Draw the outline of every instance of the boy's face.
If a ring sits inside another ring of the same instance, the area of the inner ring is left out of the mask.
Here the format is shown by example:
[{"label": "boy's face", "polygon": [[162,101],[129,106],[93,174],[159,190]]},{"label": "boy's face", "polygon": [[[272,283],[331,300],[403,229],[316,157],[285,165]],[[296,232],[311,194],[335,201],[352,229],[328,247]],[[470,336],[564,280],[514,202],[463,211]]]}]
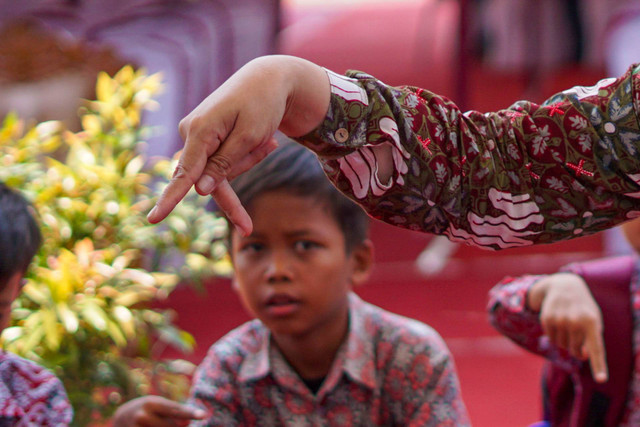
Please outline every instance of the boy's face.
[{"label": "boy's face", "polygon": [[246,309],[263,322],[275,336],[281,335],[298,336],[338,328],[342,324],[346,327],[348,315],[348,295],[352,286],[366,280],[371,262],[371,248],[368,242],[346,253],[344,236],[338,224],[326,207],[309,197],[295,196],[279,190],[258,196],[248,208],[255,228],[250,236],[243,237],[233,230],[231,238],[231,252],[235,269],[235,286]]},{"label": "boy's face", "polygon": [[10,325],[11,314],[11,307],[13,302],[17,297],[21,289],[22,275],[21,273],[16,273],[10,278],[6,284],[0,291],[0,332]]}]

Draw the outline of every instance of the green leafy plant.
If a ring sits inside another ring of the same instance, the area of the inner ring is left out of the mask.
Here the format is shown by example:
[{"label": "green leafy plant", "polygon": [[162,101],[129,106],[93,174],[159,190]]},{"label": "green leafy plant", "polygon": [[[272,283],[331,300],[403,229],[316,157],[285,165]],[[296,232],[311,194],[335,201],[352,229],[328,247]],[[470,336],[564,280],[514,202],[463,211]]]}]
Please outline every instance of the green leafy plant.
[{"label": "green leafy plant", "polygon": [[160,75],[147,75],[128,66],[111,77],[104,73],[98,76],[95,101],[88,102],[81,112],[82,129],[78,132],[68,131],[60,122],[45,122],[28,127],[14,115],[7,115],[0,129],[0,179],[23,192],[35,205],[44,235],[44,244],[27,276],[27,283],[13,310],[13,323],[2,335],[4,348],[41,363],[55,372],[63,381],[75,410],[75,424],[84,425],[109,416],[120,402],[170,383],[174,387],[163,390],[176,399],[189,386],[175,388],[180,381],[166,381],[154,374],[183,375],[185,365],[156,362],[153,355],[159,343],[170,344],[188,352],[194,344],[192,336],[174,326],[172,312],[153,309],[153,301],[164,298],[185,278],[196,283],[200,278],[227,273],[229,268],[221,238],[226,232],[226,222],[206,209],[206,200],[192,192],[162,225],[152,226],[145,218],[173,169],[175,159],[146,159],[139,149],[148,131],[140,125],[143,110],[154,106],[153,96],[161,89]]}]

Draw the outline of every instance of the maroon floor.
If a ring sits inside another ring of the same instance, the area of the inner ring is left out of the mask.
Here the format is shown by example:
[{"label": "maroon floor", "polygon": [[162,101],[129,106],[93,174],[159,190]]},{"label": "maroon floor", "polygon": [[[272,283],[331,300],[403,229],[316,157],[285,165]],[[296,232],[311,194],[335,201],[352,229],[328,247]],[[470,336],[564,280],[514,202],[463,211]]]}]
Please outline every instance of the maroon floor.
[{"label": "maroon floor", "polygon": [[[462,246],[442,273],[427,280],[419,275],[412,263],[430,237],[378,224],[372,229],[377,252],[376,272],[370,283],[357,290],[365,299],[386,309],[424,321],[440,332],[452,351],[459,371],[463,393],[474,427],[523,427],[537,420],[540,412],[538,382],[540,360],[526,353],[495,333],[486,320],[485,308],[487,291],[504,275],[551,272],[567,262],[600,256],[601,240],[598,235],[559,244],[499,252],[488,252]],[[284,24],[288,26],[281,36],[281,51],[310,59],[336,71],[352,68],[365,70],[391,84],[419,85],[450,96],[455,100],[455,51],[456,9],[451,7],[452,2],[390,2],[374,2],[352,9],[331,10],[321,6],[285,11]],[[168,304],[176,310],[179,324],[195,336],[200,347],[188,359],[199,362],[208,346],[227,331],[248,319],[226,281],[208,283],[206,294],[197,294],[190,289],[181,289],[173,293]],[[474,64],[469,73],[468,107],[484,111],[504,107],[523,97],[526,79],[523,73],[499,72]],[[593,83],[600,75],[599,71],[569,67],[551,71],[533,96],[541,100],[552,92],[577,84]]]}]

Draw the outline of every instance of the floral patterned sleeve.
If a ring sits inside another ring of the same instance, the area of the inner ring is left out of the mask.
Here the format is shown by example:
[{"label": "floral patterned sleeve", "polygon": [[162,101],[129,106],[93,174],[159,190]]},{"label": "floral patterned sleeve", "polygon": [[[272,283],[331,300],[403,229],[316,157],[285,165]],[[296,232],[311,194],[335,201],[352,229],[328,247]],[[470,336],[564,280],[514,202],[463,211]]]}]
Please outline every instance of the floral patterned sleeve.
[{"label": "floral patterned sleeve", "polygon": [[339,189],[360,204],[374,217],[395,225],[445,236],[491,250],[556,241],[598,231],[637,215],[640,210],[640,122],[640,66],[633,66],[623,77],[603,80],[591,87],[576,87],[555,95],[541,105],[521,101],[502,111],[484,114],[476,111],[462,112],[448,99],[416,87],[391,87],[366,74],[354,71],[342,76],[328,71],[332,90],[330,107],[324,121],[315,131],[297,140],[318,154],[329,177]]},{"label": "floral patterned sleeve", "polygon": [[527,350],[542,356],[568,369],[575,369],[580,363],[566,352],[553,345],[545,335],[539,320],[539,315],[528,308],[526,302],[527,294],[533,285],[545,276],[533,275],[526,275],[516,278],[507,278],[498,283],[489,293],[488,313],[490,322],[499,332]]}]

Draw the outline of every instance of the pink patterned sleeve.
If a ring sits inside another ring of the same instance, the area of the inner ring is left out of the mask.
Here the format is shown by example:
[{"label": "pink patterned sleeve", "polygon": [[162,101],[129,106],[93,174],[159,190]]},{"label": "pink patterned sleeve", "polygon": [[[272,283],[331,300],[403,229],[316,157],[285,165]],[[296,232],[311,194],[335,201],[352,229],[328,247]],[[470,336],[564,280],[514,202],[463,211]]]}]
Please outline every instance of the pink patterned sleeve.
[{"label": "pink patterned sleeve", "polygon": [[526,350],[544,357],[568,369],[574,369],[578,361],[571,358],[568,353],[554,346],[544,334],[539,318],[539,314],[530,310],[527,305],[527,294],[533,285],[545,276],[535,275],[527,275],[516,278],[509,277],[504,279],[491,289],[487,308],[490,322],[499,332]]}]

